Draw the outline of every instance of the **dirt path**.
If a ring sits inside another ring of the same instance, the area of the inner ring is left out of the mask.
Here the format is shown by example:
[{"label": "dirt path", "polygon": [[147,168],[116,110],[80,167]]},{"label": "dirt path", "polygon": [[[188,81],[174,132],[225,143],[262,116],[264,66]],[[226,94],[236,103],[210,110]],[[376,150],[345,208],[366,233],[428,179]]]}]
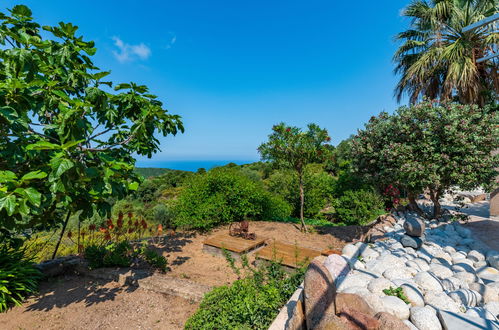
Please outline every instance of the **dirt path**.
[{"label": "dirt path", "polygon": [[42,283],[39,296],[31,298],[21,307],[16,307],[6,313],[0,314],[0,326],[1,330],[20,329],[183,329],[183,325],[189,316],[193,314],[199,305],[178,297],[168,296],[129,287],[121,287],[115,282],[105,282],[73,276],[59,278],[54,281]]}]

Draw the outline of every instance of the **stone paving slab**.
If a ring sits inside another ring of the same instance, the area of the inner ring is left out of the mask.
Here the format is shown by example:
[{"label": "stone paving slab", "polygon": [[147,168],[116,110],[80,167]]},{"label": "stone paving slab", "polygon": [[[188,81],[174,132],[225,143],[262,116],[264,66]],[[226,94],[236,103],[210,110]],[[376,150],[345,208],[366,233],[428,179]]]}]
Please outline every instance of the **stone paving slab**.
[{"label": "stone paving slab", "polygon": [[439,310],[438,312],[438,316],[444,330],[499,330],[499,323],[491,320],[473,317],[463,314],[459,314],[451,312]]}]

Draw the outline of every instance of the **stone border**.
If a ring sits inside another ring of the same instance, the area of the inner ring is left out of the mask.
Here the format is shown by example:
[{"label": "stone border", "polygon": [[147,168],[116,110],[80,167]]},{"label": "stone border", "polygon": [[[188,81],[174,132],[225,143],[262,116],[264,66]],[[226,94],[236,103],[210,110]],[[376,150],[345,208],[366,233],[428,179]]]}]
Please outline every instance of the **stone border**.
[{"label": "stone border", "polygon": [[305,322],[303,302],[304,298],[303,289],[304,291],[304,284],[303,281],[285,305],[281,309],[279,313],[270,326],[268,330],[286,330],[305,329]]}]

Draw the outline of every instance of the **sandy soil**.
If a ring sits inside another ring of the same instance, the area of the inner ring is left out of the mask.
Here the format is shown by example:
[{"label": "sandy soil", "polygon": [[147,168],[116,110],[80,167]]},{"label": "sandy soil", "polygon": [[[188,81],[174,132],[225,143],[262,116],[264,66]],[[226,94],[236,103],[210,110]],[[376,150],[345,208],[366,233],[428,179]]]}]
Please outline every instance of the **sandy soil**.
[{"label": "sandy soil", "polygon": [[[225,259],[202,252],[203,243],[208,237],[219,233],[228,232],[228,226],[224,226],[206,234],[184,233],[178,233],[166,239],[165,243],[156,245],[168,259],[171,267],[171,275],[182,278],[186,278],[205,285],[216,286],[228,284],[237,279],[237,277],[230,268]],[[250,223],[250,231],[255,232],[258,237],[263,237],[291,244],[298,244],[299,246],[318,250],[331,249],[340,249],[360,233],[360,229],[356,226],[319,228],[316,233],[303,233],[294,224],[261,221]]]},{"label": "sandy soil", "polygon": [[[137,288],[122,286],[115,282],[103,282],[75,276],[64,276],[41,284],[39,296],[31,298],[21,307],[16,307],[5,313],[0,315],[0,329],[154,329],[181,329],[187,318],[196,311],[198,304],[178,297],[150,292]],[[170,268],[169,275],[211,286],[219,286],[233,282],[237,277],[229,267],[225,259],[202,252],[203,243],[209,236],[228,231],[228,227],[222,227],[207,234],[181,232],[167,236],[165,240],[157,240],[155,245],[159,251],[168,258]],[[299,227],[292,224],[269,222],[250,222],[250,231],[256,233],[259,237],[263,237],[318,250],[329,249],[341,249],[345,243],[360,235],[361,229],[355,226],[318,228],[307,234],[300,232]]]},{"label": "sandy soil", "polygon": [[121,287],[115,282],[102,282],[74,276],[60,277],[52,281],[42,283],[40,289],[40,296],[29,299],[22,307],[15,307],[6,313],[0,314],[0,328],[5,330],[16,329],[183,329],[183,325],[189,316],[193,314],[199,305],[175,296],[167,296],[139,289],[127,287]]}]

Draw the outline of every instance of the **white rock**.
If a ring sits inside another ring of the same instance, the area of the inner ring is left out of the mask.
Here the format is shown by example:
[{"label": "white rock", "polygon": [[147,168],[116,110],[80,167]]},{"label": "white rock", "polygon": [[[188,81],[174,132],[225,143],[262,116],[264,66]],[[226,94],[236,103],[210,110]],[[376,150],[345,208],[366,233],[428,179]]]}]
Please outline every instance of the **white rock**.
[{"label": "white rock", "polygon": [[475,273],[475,269],[473,266],[463,262],[459,262],[453,265],[452,264],[451,270],[454,272],[459,272],[464,271],[472,273]]},{"label": "white rock", "polygon": [[458,289],[460,290],[453,291],[449,293],[448,294],[449,297],[459,304],[466,305],[464,306],[474,307],[481,303],[482,301],[482,296],[477,292],[473,290],[467,289]]},{"label": "white rock", "polygon": [[381,298],[382,304],[383,302],[383,307],[384,311],[389,313],[397,317],[402,320],[408,319],[410,315],[410,310],[408,305],[403,301],[397,297],[393,296],[386,296]]},{"label": "white rock", "polygon": [[451,254],[455,252],[456,252],[455,248],[451,246],[445,246],[443,249],[446,253]]},{"label": "white rock", "polygon": [[352,261],[354,262],[349,263],[350,268],[351,268],[355,270],[365,270],[366,268],[365,263],[364,263],[359,260],[356,259]]},{"label": "white rock", "polygon": [[499,302],[499,286],[495,287],[494,285],[488,285],[477,283],[469,283],[469,288],[481,294],[483,298],[484,303],[495,302]]},{"label": "white rock", "polygon": [[410,330],[418,330],[418,329],[413,323],[408,320],[403,320],[403,322],[409,329]]},{"label": "white rock", "polygon": [[412,307],[423,306],[424,306],[424,298],[422,293],[416,285],[413,285],[409,283],[408,283],[400,285],[402,289],[404,293],[404,294],[410,302]]},{"label": "white rock", "polygon": [[420,258],[416,258],[412,260],[407,262],[406,261],[406,266],[411,267],[417,269],[421,271],[428,271],[430,267],[428,263],[425,259]]},{"label": "white rock", "polygon": [[435,276],[427,272],[419,272],[414,278],[414,280],[418,286],[422,289],[425,294],[429,292],[441,292],[443,291],[443,287]]},{"label": "white rock", "polygon": [[436,309],[440,309],[456,313],[461,312],[460,305],[443,292],[432,292],[434,291],[425,293],[424,300],[426,304]]},{"label": "white rock", "polygon": [[485,260],[485,256],[480,252],[476,250],[473,250],[468,253],[467,258],[474,262],[484,261]]},{"label": "white rock", "polygon": [[426,307],[414,307],[410,309],[410,319],[413,324],[420,330],[441,330],[442,328],[441,324],[435,312],[432,308]]},{"label": "white rock", "polygon": [[478,269],[477,273],[478,277],[482,279],[487,282],[499,282],[499,270],[496,269],[491,267],[484,267],[480,269]]},{"label": "white rock", "polygon": [[347,260],[341,256],[334,254],[332,254],[328,256],[324,262],[324,266],[327,268],[333,279],[335,279],[339,276],[346,276],[350,271],[350,267],[348,264]]},{"label": "white rock", "polygon": [[371,293],[367,288],[358,286],[351,286],[353,287],[349,287],[342,291],[344,293],[349,293],[361,295],[365,294],[369,294]]},{"label": "white rock", "polygon": [[354,271],[345,277],[338,277],[336,280],[337,290],[341,292],[346,289],[350,287],[362,287],[367,288],[367,285],[369,281],[374,277],[370,275],[372,274],[361,273],[356,271]]},{"label": "white rock", "polygon": [[398,279],[408,279],[412,278],[412,273],[404,266],[400,267],[396,267],[390,268],[386,270],[383,272],[383,276],[389,280]]},{"label": "white rock", "polygon": [[370,293],[358,293],[374,311],[376,313],[385,311],[384,309],[383,302],[380,297],[376,294]]},{"label": "white rock", "polygon": [[469,316],[474,317],[491,320],[497,320],[496,316],[495,316],[489,311],[482,307],[472,307],[465,312],[465,314]]},{"label": "white rock", "polygon": [[474,266],[476,270],[477,269],[485,267],[488,265],[487,261],[483,260],[484,261],[474,262]]},{"label": "white rock", "polygon": [[443,287],[445,291],[454,291],[460,289],[467,289],[469,288],[468,283],[462,280],[455,277],[450,277],[448,278],[440,280]]},{"label": "white rock", "polygon": [[497,318],[499,318],[499,302],[490,302],[486,304],[485,303],[484,308]]},{"label": "white rock", "polygon": [[459,225],[460,226],[456,226],[455,228],[459,235],[464,238],[471,238],[472,234],[470,230]]},{"label": "white rock", "polygon": [[458,278],[467,283],[477,282],[479,281],[478,277],[474,274],[469,272],[463,271],[458,272],[454,273],[454,277]]},{"label": "white rock", "polygon": [[453,272],[448,268],[442,265],[438,264],[430,264],[430,268],[429,272],[433,273],[434,274],[440,279],[444,279],[453,276]]},{"label": "white rock", "polygon": [[467,254],[461,251],[459,251],[451,254],[452,262],[455,263],[459,262],[462,259],[466,259],[467,255]]},{"label": "white rock", "polygon": [[375,260],[372,260],[366,263],[366,269],[372,272],[377,274],[381,274],[386,270],[389,268],[396,267],[402,267],[405,263],[399,258],[391,254],[384,254],[386,255],[382,255]]},{"label": "white rock", "polygon": [[494,268],[499,270],[499,253],[495,254],[493,254],[487,255],[487,261],[491,267],[495,267]]},{"label": "white rock", "polygon": [[381,296],[384,295],[383,290],[386,289],[390,289],[390,287],[394,288],[396,287],[394,283],[386,279],[387,278],[377,278],[373,279],[368,283],[367,288],[371,293],[377,294]]},{"label": "white rock", "polygon": [[358,247],[353,244],[348,244],[344,246],[342,250],[342,255],[350,259],[355,258],[359,255],[359,247]]},{"label": "white rock", "polygon": [[362,251],[360,255],[365,262],[376,259],[378,256],[379,258],[379,253],[369,247]]}]

